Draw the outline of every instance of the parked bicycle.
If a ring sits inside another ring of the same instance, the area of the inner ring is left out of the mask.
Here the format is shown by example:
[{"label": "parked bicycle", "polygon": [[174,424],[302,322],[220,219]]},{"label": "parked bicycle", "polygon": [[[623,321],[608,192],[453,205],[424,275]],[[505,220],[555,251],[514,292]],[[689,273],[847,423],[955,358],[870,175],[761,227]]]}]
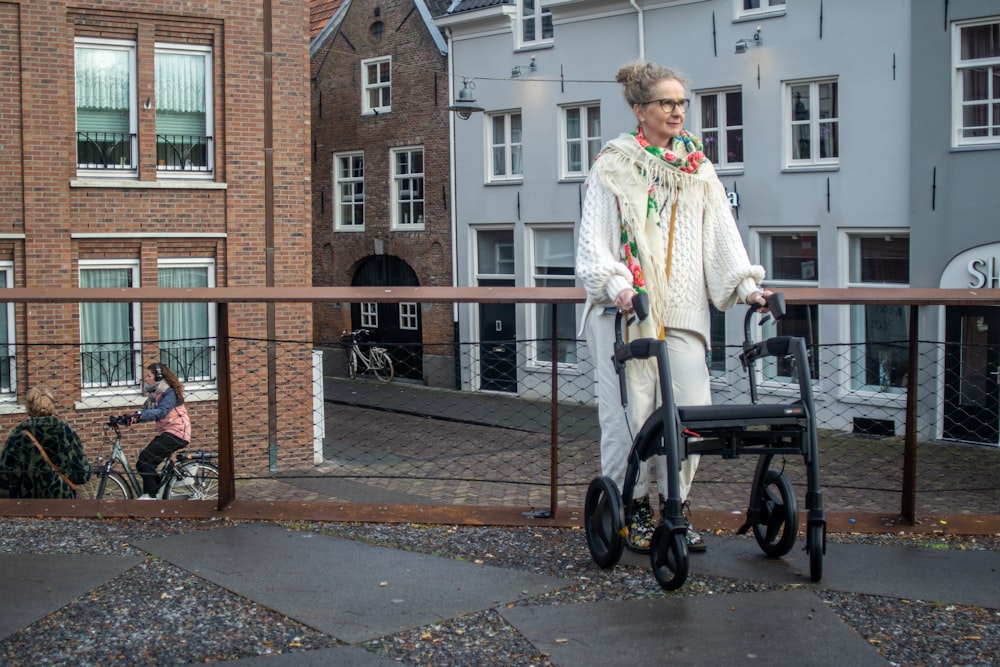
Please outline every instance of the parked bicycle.
[{"label": "parked bicycle", "polygon": [[368,347],[368,355],[363,351],[359,343],[359,337],[369,335],[369,331],[364,328],[352,331],[345,330],[341,334],[341,340],[346,349],[348,369],[350,378],[355,379],[359,372],[364,373],[372,372],[382,382],[391,382],[394,377],[394,370],[392,361],[385,348],[372,345]]},{"label": "parked bicycle", "polygon": [[[155,499],[217,500],[219,484],[218,467],[210,461],[215,455],[209,452],[199,451],[186,452],[182,450],[165,460],[158,471],[160,482]],[[90,481],[78,487],[77,498],[100,499],[104,498],[123,499],[138,498],[143,492],[142,478],[134,470],[121,447],[121,425],[129,425],[126,417],[112,416],[104,426],[105,437],[111,445],[110,455],[95,472]]]}]

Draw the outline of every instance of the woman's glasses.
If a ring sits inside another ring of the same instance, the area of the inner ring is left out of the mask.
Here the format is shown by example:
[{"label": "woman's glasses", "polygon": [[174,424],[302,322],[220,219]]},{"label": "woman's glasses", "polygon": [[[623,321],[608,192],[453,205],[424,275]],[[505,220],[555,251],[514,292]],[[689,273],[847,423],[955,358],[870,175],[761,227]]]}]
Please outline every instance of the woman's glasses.
[{"label": "woman's glasses", "polygon": [[690,99],[687,98],[674,100],[673,99],[662,98],[647,101],[643,103],[645,105],[657,102],[665,113],[671,113],[679,106],[682,112],[686,112],[690,104]]}]

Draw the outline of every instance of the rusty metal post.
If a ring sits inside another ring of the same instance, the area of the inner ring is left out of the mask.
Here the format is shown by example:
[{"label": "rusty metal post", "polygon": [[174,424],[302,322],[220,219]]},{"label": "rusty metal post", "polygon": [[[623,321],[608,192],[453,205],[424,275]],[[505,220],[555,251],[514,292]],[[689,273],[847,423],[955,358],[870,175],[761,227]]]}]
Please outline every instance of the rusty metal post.
[{"label": "rusty metal post", "polygon": [[915,525],[916,521],[917,434],[918,372],[919,343],[918,338],[918,306],[911,305],[909,311],[908,370],[903,472],[901,508],[902,519],[911,525]]},{"label": "rusty metal post", "polygon": [[558,504],[558,351],[558,304],[552,303],[552,310],[551,354],[552,358],[551,365],[551,390],[550,454],[550,517],[554,518],[557,512]]},{"label": "rusty metal post", "polygon": [[223,510],[235,500],[235,472],[232,419],[232,400],[230,366],[228,303],[217,303],[217,348],[218,352],[217,375],[218,405],[218,440],[219,481],[218,510]]}]

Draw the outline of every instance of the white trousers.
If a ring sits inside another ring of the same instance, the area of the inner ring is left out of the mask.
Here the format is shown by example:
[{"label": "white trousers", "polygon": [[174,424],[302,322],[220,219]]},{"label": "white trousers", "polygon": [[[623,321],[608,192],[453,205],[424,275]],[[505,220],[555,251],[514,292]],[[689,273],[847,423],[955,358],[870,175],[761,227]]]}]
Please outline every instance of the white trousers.
[{"label": "white trousers", "polygon": [[[634,438],[645,421],[661,403],[655,360],[627,362],[626,368],[628,387],[628,410],[622,407],[618,377],[612,359],[613,355],[615,314],[596,309],[589,315],[586,336],[595,369],[601,439],[601,458],[602,474],[611,478],[622,491],[629,453]],[[710,377],[706,361],[706,349],[703,339],[695,333],[681,330],[667,330],[666,338],[674,399],[677,405],[707,405],[711,403]],[[658,493],[664,497],[668,496],[665,456],[656,456],[642,466],[633,496],[636,500],[648,496],[650,479],[649,464],[655,464]],[[687,499],[699,461],[700,455],[690,455],[681,462],[679,495],[682,502]]]}]

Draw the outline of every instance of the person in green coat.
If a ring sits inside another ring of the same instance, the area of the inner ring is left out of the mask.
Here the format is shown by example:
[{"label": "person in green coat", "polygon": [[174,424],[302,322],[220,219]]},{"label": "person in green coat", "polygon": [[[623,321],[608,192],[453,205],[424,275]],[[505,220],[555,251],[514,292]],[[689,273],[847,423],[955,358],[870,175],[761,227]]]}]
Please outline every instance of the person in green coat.
[{"label": "person in green coat", "polygon": [[12,430],[0,455],[0,488],[6,489],[10,498],[76,498],[76,485],[86,483],[91,478],[91,466],[85,454],[80,437],[69,424],[55,416],[55,405],[52,395],[47,389],[34,387],[26,393],[26,407],[29,417]]}]

